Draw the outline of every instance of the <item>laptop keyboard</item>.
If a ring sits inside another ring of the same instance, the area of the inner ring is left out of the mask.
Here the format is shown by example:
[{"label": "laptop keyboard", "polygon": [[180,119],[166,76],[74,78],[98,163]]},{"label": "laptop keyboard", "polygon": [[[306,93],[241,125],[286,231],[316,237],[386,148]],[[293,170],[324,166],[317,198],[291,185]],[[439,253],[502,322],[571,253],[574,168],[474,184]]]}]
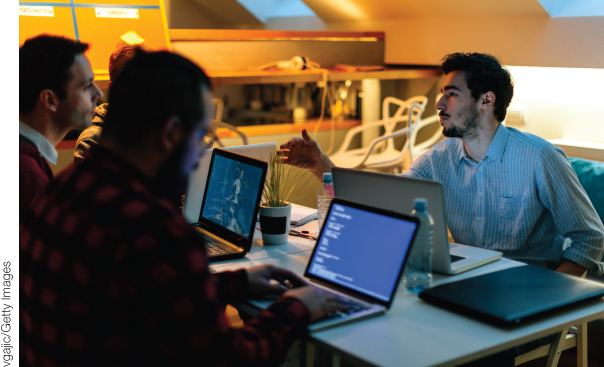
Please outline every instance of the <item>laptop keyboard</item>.
[{"label": "laptop keyboard", "polygon": [[459,261],[465,259],[465,257],[463,257],[455,255],[450,254],[450,262],[453,263],[457,261]]},{"label": "laptop keyboard", "polygon": [[203,240],[205,244],[207,251],[208,255],[215,255],[228,254],[232,252],[230,247],[224,245],[213,241],[207,237],[203,237]]}]

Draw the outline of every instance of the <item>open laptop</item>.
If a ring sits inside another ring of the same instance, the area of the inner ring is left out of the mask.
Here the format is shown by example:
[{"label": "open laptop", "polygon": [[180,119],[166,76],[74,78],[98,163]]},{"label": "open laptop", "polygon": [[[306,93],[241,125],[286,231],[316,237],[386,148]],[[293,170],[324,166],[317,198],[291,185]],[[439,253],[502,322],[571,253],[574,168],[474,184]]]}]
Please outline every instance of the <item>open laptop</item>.
[{"label": "open laptop", "polygon": [[209,172],[202,204],[198,216],[198,220],[195,226],[202,233],[208,253],[209,262],[236,259],[244,256],[251,248],[260,203],[268,164],[265,162],[220,149],[213,149],[211,157]]},{"label": "open laptop", "polygon": [[[196,168],[189,174],[183,211],[183,215],[190,224],[194,224],[198,222],[199,214],[204,195],[212,154],[212,149],[208,149],[199,161]],[[277,143],[268,143],[222,148],[221,149],[260,160],[267,161],[271,153],[275,152],[277,148]]]},{"label": "open laptop", "polygon": [[[332,201],[315,247],[309,261],[304,275],[313,285],[334,293],[343,298],[349,306],[348,312],[339,312],[331,314],[320,320],[311,323],[308,327],[310,331],[316,331],[383,314],[391,306],[419,224],[418,219],[402,214],[342,199],[336,197]],[[263,308],[268,306],[260,304]]]},{"label": "open laptop", "polygon": [[552,310],[592,298],[601,298],[604,294],[604,284],[591,281],[530,265],[524,265],[453,282],[430,288],[420,293],[419,297],[433,304],[476,318],[498,324],[519,323],[530,317]]},{"label": "open laptop", "polygon": [[403,213],[410,214],[413,209],[414,198],[427,198],[427,209],[434,221],[434,231],[433,238],[434,248],[432,270],[444,274],[457,274],[497,260],[502,257],[502,253],[485,249],[448,242],[447,225],[443,186],[435,181],[415,179],[387,174],[340,168],[333,168],[332,173],[335,196]]}]

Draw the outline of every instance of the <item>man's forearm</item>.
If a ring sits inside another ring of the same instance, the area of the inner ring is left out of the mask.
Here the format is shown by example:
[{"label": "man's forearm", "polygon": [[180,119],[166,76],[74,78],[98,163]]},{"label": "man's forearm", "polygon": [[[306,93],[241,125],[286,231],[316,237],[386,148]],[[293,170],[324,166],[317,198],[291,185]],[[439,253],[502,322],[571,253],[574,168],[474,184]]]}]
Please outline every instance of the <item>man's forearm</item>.
[{"label": "man's forearm", "polygon": [[587,269],[584,267],[570,260],[566,259],[564,259],[561,264],[556,270],[556,271],[567,274],[572,275],[579,277],[581,277],[586,273]]},{"label": "man's forearm", "polygon": [[324,154],[323,154],[321,159],[318,163],[317,161],[316,169],[312,170],[316,177],[322,182],[323,182],[323,173],[330,173],[335,166],[328,157]]}]

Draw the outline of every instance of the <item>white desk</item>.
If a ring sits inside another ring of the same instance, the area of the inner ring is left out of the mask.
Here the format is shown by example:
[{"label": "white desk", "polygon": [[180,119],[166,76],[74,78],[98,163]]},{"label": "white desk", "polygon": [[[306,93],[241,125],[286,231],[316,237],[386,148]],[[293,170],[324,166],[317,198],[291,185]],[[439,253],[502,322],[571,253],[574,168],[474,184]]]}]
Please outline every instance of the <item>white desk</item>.
[{"label": "white desk", "polygon": [[[244,258],[212,263],[211,268],[216,270],[224,266],[231,266],[235,264],[240,267],[245,267],[242,264],[252,261],[256,261],[279,256],[312,250],[316,242],[302,237],[289,236],[289,243],[282,245],[264,245],[262,239],[260,230],[256,230],[254,233],[252,248]],[[304,269],[302,269],[303,274]]]},{"label": "white desk", "polygon": [[[392,307],[385,315],[310,334],[310,341],[361,364],[383,366],[451,366],[471,361],[561,331],[571,325],[587,322],[604,317],[604,298],[538,317],[531,321],[507,328],[494,326],[431,305],[406,292],[401,284]],[[291,244],[271,247],[256,245],[248,259],[212,265],[215,270],[231,270],[262,264],[271,264],[287,268],[300,275],[304,272],[314,241],[290,236]],[[434,284],[436,285],[507,268],[523,264],[505,258],[485,266],[454,276],[443,276],[435,274]]]}]

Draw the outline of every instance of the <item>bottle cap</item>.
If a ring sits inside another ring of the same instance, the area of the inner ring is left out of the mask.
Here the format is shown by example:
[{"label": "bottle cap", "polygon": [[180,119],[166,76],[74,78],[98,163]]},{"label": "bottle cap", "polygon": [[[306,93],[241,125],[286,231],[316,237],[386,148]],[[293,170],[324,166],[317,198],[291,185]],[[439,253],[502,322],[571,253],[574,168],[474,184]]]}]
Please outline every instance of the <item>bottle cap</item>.
[{"label": "bottle cap", "polygon": [[323,173],[323,180],[324,184],[332,184],[333,182],[332,178],[332,174],[330,173]]},{"label": "bottle cap", "polygon": [[418,198],[414,199],[414,209],[420,211],[425,211],[427,206],[427,200],[424,198]]}]

